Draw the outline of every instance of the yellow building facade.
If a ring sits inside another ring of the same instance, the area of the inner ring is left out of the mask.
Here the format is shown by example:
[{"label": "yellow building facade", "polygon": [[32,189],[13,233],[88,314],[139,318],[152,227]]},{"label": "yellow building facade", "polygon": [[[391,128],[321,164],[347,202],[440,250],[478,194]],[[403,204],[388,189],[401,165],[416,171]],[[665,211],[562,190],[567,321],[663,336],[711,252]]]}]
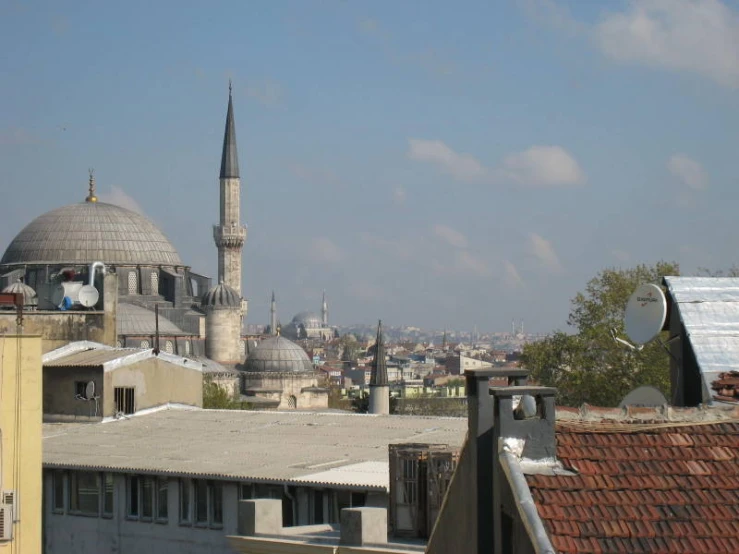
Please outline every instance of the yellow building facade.
[{"label": "yellow building facade", "polygon": [[0,335],[0,433],[1,437],[0,464],[0,491],[0,554],[40,554],[42,533],[42,385],[41,336]]}]

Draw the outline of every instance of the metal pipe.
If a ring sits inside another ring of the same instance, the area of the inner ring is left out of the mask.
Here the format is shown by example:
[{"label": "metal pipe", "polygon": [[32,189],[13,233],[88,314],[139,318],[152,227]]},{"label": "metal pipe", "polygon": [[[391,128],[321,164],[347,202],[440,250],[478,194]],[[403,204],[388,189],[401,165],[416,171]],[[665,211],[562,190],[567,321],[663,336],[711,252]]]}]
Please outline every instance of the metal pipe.
[{"label": "metal pipe", "polygon": [[100,261],[95,261],[90,265],[89,280],[89,285],[94,286],[95,269],[100,266],[101,272],[103,275],[105,271],[105,264]]}]

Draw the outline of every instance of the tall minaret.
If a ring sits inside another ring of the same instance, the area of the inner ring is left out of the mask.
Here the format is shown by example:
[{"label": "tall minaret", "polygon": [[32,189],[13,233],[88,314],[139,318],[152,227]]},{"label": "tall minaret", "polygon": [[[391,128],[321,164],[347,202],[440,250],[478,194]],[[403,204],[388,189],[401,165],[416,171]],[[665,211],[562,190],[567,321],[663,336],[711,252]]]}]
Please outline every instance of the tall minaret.
[{"label": "tall minaret", "polygon": [[325,292],[325,290],[323,291],[322,308],[322,324],[324,328],[329,326],[328,325],[328,310]]},{"label": "tall minaret", "polygon": [[385,415],[389,414],[389,388],[384,343],[384,338],[382,332],[382,324],[380,320],[378,323],[377,336],[375,347],[375,354],[371,368],[369,404],[369,413]]},{"label": "tall minaret", "polygon": [[[238,292],[242,299],[242,251],[246,238],[246,227],[240,223],[240,180],[233,109],[231,84],[229,81],[229,98],[223,145],[220,173],[220,217],[219,224],[214,226],[214,238],[218,251],[218,282],[226,284]],[[242,316],[246,316],[246,302],[242,301]]]},{"label": "tall minaret", "polygon": [[270,335],[277,335],[277,320],[276,305],[275,294],[273,290],[272,294],[270,312]]}]

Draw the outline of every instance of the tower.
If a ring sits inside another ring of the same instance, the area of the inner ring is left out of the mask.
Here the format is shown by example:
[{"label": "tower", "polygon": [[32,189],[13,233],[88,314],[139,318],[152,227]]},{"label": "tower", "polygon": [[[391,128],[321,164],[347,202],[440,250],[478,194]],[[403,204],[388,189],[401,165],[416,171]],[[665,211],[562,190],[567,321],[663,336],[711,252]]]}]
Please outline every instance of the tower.
[{"label": "tower", "polygon": [[275,294],[273,290],[272,294],[270,312],[270,335],[278,335],[277,322],[277,318],[276,305]]},{"label": "tower", "polygon": [[378,323],[377,337],[375,348],[375,354],[371,368],[370,386],[369,407],[369,413],[374,414],[389,415],[389,388],[386,361],[384,343],[384,339],[382,333],[381,319]]},{"label": "tower", "polygon": [[325,292],[325,290],[323,291],[322,306],[322,312],[321,310],[322,318],[322,324],[324,328],[328,327],[328,310]]},{"label": "tower", "polygon": [[[214,238],[218,251],[218,282],[223,283],[236,291],[243,299],[242,288],[242,251],[247,235],[246,227],[240,223],[240,179],[232,98],[231,84],[229,81],[229,96],[219,179],[220,183],[220,215],[219,224],[214,226]],[[242,300],[242,316],[246,316],[246,304]]]}]

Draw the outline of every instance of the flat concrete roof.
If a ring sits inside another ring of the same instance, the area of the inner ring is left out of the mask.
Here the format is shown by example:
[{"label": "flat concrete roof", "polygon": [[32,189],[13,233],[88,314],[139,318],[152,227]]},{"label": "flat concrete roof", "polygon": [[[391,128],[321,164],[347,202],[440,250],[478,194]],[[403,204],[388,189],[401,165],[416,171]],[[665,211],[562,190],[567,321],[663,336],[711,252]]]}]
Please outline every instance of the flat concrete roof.
[{"label": "flat concrete roof", "polygon": [[343,413],[212,410],[181,410],[172,409],[105,423],[90,424],[74,423],[43,423],[43,467],[160,474],[298,485],[323,484],[338,488],[389,490],[388,445],[398,443],[430,443],[461,447],[467,433],[467,418],[383,416]]}]

